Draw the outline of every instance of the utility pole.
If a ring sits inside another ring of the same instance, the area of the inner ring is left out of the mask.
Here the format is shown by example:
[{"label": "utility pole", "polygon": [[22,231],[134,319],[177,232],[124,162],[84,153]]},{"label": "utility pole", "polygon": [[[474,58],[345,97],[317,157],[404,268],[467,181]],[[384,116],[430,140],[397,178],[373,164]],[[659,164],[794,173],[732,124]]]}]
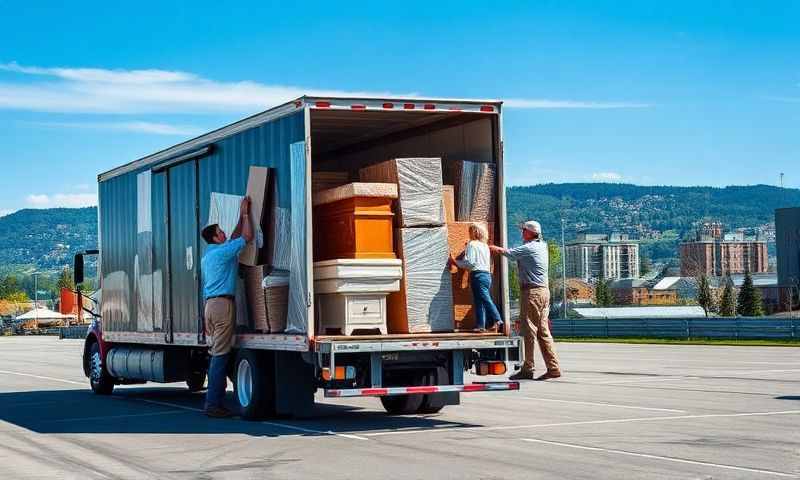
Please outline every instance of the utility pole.
[{"label": "utility pole", "polygon": [[34,279],[34,308],[35,328],[38,329],[38,280],[39,272],[33,272],[32,275]]},{"label": "utility pole", "polygon": [[561,242],[562,250],[561,254],[562,266],[562,304],[563,318],[566,319],[567,317],[567,295],[566,272],[566,259],[565,236],[565,220],[562,214],[561,223]]}]

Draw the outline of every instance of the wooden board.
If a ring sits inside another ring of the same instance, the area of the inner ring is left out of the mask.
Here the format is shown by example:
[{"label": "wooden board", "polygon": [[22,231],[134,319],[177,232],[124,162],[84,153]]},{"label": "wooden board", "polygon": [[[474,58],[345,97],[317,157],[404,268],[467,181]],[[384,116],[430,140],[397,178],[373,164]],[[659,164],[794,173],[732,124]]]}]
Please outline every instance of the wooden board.
[{"label": "wooden board", "polygon": [[251,208],[250,213],[254,231],[259,229],[262,233],[262,244],[259,249],[257,237],[254,241],[247,244],[240,254],[239,259],[240,263],[251,266],[255,266],[260,264],[259,259],[260,254],[264,247],[265,242],[263,236],[270,232],[268,222],[264,221],[270,216],[265,214],[271,210],[271,205],[267,205],[268,201],[268,189],[269,185],[270,169],[265,167],[251,166],[249,172],[246,194],[251,200]]}]

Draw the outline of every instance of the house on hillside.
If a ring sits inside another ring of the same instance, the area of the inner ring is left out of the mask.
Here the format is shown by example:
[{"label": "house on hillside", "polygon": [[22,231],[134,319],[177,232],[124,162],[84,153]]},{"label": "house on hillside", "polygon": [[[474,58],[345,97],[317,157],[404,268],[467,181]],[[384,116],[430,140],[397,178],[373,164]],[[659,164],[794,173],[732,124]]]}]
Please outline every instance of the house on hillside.
[{"label": "house on hillside", "polygon": [[653,282],[639,279],[625,279],[612,282],[609,287],[616,303],[622,305],[674,305],[678,303],[678,297],[676,290],[666,289],[656,290],[653,288]]}]

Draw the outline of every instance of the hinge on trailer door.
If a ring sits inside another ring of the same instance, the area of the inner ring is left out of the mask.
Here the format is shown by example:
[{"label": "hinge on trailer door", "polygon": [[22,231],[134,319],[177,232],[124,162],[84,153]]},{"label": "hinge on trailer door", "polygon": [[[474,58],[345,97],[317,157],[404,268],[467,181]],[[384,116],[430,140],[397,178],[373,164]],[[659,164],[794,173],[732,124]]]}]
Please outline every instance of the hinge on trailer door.
[{"label": "hinge on trailer door", "polygon": [[311,292],[307,292],[307,307],[311,307],[312,303],[312,296]]}]

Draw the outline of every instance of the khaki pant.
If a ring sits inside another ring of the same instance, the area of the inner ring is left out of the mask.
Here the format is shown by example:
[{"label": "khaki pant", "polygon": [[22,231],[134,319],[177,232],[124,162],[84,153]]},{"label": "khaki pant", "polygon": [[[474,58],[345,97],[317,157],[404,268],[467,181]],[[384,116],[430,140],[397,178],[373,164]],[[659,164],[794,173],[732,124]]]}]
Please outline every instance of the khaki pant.
[{"label": "khaki pant", "polygon": [[526,372],[534,372],[534,341],[538,340],[540,350],[544,359],[548,372],[560,373],[560,368],[548,322],[550,297],[549,289],[545,286],[522,289],[520,297],[520,328],[523,338],[525,359],[521,371]]},{"label": "khaki pant", "polygon": [[207,299],[205,306],[204,312],[207,341],[212,356],[224,355],[230,352],[233,346],[235,325],[235,303],[232,299],[221,297]]}]

